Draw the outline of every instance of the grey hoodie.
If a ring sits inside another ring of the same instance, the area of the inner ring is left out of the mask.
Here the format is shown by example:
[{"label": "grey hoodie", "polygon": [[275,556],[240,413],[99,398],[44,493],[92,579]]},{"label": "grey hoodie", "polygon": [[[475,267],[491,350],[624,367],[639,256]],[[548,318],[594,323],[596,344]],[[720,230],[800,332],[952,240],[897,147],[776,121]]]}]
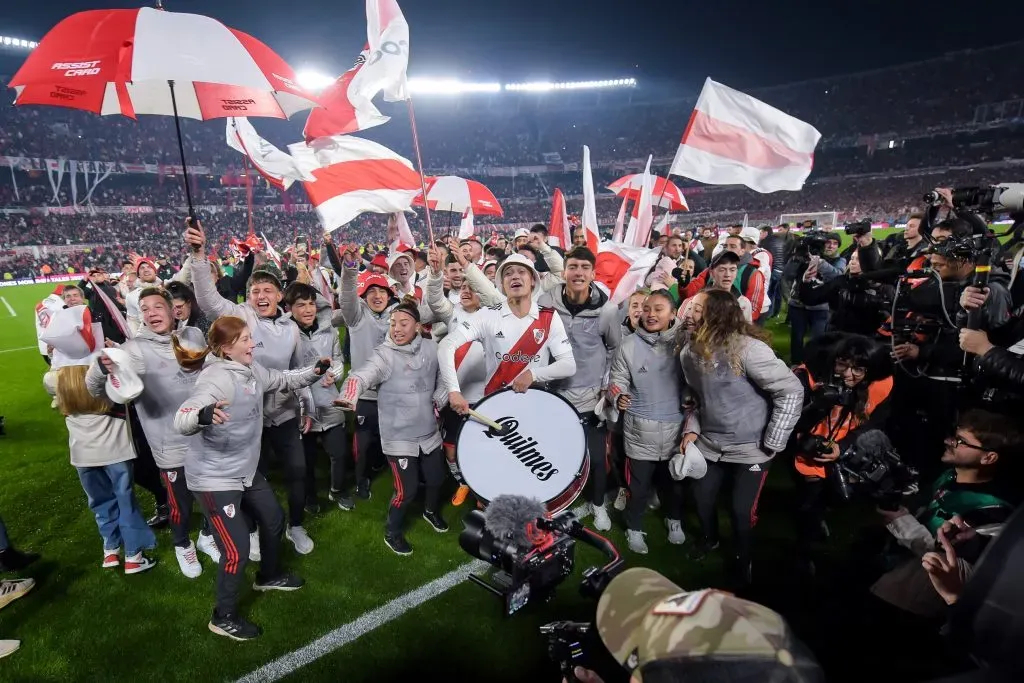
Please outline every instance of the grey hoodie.
[{"label": "grey hoodie", "polygon": [[[321,358],[330,358],[332,362],[331,373],[338,379],[343,378],[345,361],[337,331],[331,324],[331,310],[329,305],[318,306],[317,318],[313,327],[308,330],[299,329],[305,341],[303,345],[304,353],[301,365],[306,366],[313,365]],[[335,384],[325,388],[320,380],[310,387],[313,404],[313,421],[311,431],[321,432],[345,423],[345,414],[343,409],[332,402],[340,396]],[[327,303],[318,297],[318,305]]]},{"label": "grey hoodie", "polygon": [[624,394],[631,396],[631,402],[623,416],[623,431],[626,455],[633,459],[655,461],[667,460],[677,451],[683,417],[681,409],[683,383],[679,363],[675,354],[676,327],[673,326],[659,333],[652,333],[641,328],[624,339],[613,360],[610,372],[610,396],[614,401]]},{"label": "grey hoodie", "polygon": [[436,405],[440,408],[447,403],[447,391],[439,376],[437,346],[435,342],[418,336],[408,344],[399,347],[388,335],[383,344],[377,347],[364,364],[351,372],[342,390],[344,401],[354,404],[365,390],[377,388],[382,450],[386,455],[401,457],[417,457],[421,450],[427,454],[442,445],[434,410]]},{"label": "grey hoodie", "polygon": [[577,410],[582,413],[593,411],[600,397],[600,393],[607,384],[607,377],[612,357],[622,340],[618,308],[600,288],[591,284],[589,301],[581,309],[572,314],[565,300],[565,284],[558,288],[545,293],[538,301],[539,306],[554,308],[559,315],[572,345],[573,355],[576,360],[576,371],[572,376],[552,383],[552,388],[572,403]]},{"label": "grey hoodie", "polygon": [[[268,393],[293,392],[319,380],[312,367],[286,372],[266,368],[255,362],[250,366],[212,356],[207,359],[189,398],[183,402],[174,417],[174,428],[183,435],[202,434],[190,440],[184,465],[188,489],[195,491],[215,491],[242,490],[251,484],[259,462],[263,417],[264,395]],[[225,424],[204,426],[198,424],[201,409],[220,401],[228,402],[223,409],[230,417]]]},{"label": "grey hoodie", "polygon": [[[129,355],[129,366],[143,381],[143,392],[133,402],[156,464],[160,469],[170,469],[183,466],[191,437],[182,435],[174,429],[174,416],[179,407],[191,393],[200,373],[184,371],[178,364],[171,346],[171,335],[159,335],[143,324],[134,339],[125,342],[119,348]],[[90,366],[85,379],[88,392],[97,397],[105,395],[106,378],[97,358]]]},{"label": "grey hoodie", "polygon": [[[351,367],[358,368],[366,363],[376,347],[383,343],[389,330],[390,313],[399,302],[393,301],[380,313],[374,313],[363,299],[358,296],[358,268],[343,267],[338,290],[339,308],[333,313],[332,326],[337,327],[346,327],[350,345]],[[367,390],[361,396],[362,400],[377,401],[377,391]]]},{"label": "grey hoodie", "polygon": [[[222,316],[235,316],[243,319],[248,326],[255,344],[254,360],[266,368],[282,371],[300,367],[305,353],[301,347],[303,343],[297,327],[287,314],[282,313],[275,318],[262,318],[249,304],[237,304],[221,297],[217,292],[209,266],[197,267],[193,262],[191,270],[194,289],[199,306],[211,321]],[[263,411],[264,426],[276,426],[305,414],[312,414],[312,400],[308,391],[301,394],[275,392],[266,396]],[[188,262],[200,261],[199,266],[206,262],[192,254]]]},{"label": "grey hoodie", "polygon": [[688,416],[684,431],[700,434],[697,445],[706,458],[716,461],[756,464],[770,460],[774,454],[784,449],[802,411],[803,389],[801,382],[767,344],[751,337],[744,337],[740,342],[741,375],[734,374],[724,353],[719,353],[709,362],[705,362],[693,352],[689,343],[681,350],[680,359],[686,383],[699,402],[698,409]]}]

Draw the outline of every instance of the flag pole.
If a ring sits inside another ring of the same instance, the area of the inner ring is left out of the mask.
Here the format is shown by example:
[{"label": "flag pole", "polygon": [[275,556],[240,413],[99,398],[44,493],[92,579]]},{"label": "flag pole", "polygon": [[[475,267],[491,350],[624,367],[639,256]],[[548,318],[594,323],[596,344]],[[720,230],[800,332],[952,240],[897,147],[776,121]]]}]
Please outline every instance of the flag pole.
[{"label": "flag pole", "polygon": [[407,93],[406,99],[409,115],[413,142],[421,184],[421,189],[430,245],[434,247],[434,236],[432,228],[432,223],[427,198],[427,190],[421,152],[416,124],[413,104],[411,95],[408,91],[408,84],[406,81],[405,86]]}]

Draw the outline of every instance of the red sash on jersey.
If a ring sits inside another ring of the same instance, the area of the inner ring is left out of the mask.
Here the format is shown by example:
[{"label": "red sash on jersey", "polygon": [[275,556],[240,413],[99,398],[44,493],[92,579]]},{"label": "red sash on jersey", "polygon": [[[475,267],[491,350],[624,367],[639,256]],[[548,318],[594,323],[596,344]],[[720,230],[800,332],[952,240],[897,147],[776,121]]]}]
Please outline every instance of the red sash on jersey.
[{"label": "red sash on jersey", "polygon": [[515,361],[501,361],[491,378],[486,385],[484,391],[485,397],[511,384],[515,379],[529,364],[531,359],[540,349],[548,339],[550,327],[554,312],[553,308],[541,308],[538,318],[532,325],[525,330],[522,336],[510,350],[507,355],[518,357]]},{"label": "red sash on jersey", "polygon": [[458,370],[471,348],[473,342],[466,342],[456,349],[455,358],[455,368]]}]

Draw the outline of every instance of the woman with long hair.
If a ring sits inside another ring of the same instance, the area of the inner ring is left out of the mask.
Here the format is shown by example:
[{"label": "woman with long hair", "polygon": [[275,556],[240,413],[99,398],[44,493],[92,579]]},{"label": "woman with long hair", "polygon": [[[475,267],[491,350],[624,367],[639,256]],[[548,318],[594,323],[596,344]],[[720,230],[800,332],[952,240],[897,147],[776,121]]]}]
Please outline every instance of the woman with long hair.
[{"label": "woman with long hair", "polygon": [[757,521],[757,504],[770,463],[777,453],[784,449],[801,412],[803,393],[802,384],[766,342],[768,333],[745,320],[740,307],[732,293],[727,291],[707,290],[697,295],[703,299],[689,311],[695,327],[679,353],[683,375],[696,405],[685,421],[681,450],[693,442],[708,462],[707,474],[693,483],[702,537],[697,553],[707,553],[719,546],[717,501],[720,488],[726,479],[730,480],[731,492],[730,514],[735,537],[734,546],[737,574],[741,583],[750,583],[752,530]]},{"label": "woman with long hair", "polygon": [[202,434],[189,442],[184,468],[188,489],[194,492],[211,526],[222,556],[216,584],[216,605],[208,628],[213,632],[239,641],[258,637],[260,629],[237,614],[238,598],[250,549],[250,515],[258,525],[261,562],[253,588],[258,591],[278,590],[291,591],[301,588],[304,580],[281,570],[279,559],[285,514],[266,480],[258,470],[265,393],[292,392],[315,383],[329,370],[331,359],[321,359],[315,365],[299,370],[283,372],[263,367],[252,359],[255,343],[244,319],[223,315],[211,325],[208,338],[211,355],[206,361],[189,399],[182,404],[174,418],[175,428],[184,435]]}]

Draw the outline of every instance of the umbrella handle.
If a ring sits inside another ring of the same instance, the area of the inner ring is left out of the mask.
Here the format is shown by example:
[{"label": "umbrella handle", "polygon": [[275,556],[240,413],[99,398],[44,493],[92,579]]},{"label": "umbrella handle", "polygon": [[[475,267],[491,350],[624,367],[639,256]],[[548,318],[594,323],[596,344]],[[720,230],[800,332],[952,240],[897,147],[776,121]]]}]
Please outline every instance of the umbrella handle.
[{"label": "umbrella handle", "polygon": [[[176,101],[175,84],[173,80],[168,80],[169,87],[179,152],[183,175],[184,188],[186,197],[188,216],[191,220],[193,227],[198,225],[194,209],[187,166],[184,149],[179,115]],[[191,248],[194,253],[199,253],[200,247],[193,245]]]}]

